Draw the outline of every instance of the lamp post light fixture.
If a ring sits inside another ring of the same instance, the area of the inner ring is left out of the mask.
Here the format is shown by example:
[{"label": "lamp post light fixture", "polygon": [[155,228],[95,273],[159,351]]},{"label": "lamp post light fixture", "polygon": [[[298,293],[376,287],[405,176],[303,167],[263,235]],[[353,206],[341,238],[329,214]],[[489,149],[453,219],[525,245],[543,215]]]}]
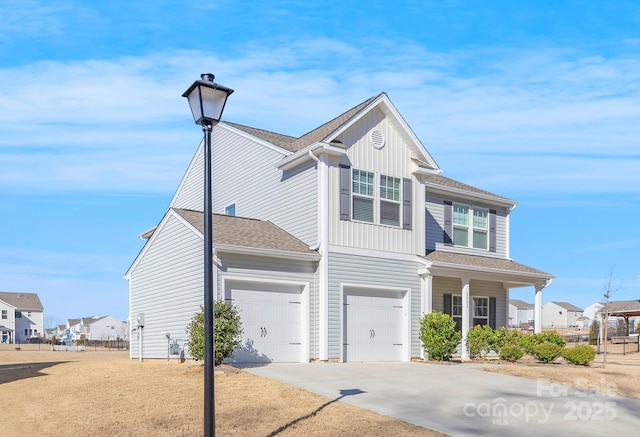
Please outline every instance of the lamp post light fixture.
[{"label": "lamp post light fixture", "polygon": [[212,209],[211,134],[213,126],[219,122],[228,97],[234,90],[215,83],[213,74],[206,73],[201,75],[201,79],[194,82],[182,96],[187,98],[196,124],[201,125],[204,133],[204,261],[204,433],[205,437],[215,437],[214,368],[214,319],[213,274],[213,218]]}]

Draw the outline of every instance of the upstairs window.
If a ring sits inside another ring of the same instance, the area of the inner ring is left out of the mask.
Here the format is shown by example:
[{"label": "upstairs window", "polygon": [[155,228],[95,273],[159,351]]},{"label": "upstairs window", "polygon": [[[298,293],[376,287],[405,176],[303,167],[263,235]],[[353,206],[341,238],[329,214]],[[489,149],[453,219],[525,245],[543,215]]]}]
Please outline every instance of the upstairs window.
[{"label": "upstairs window", "polygon": [[353,206],[353,219],[355,220],[373,223],[374,221],[374,173],[354,169],[352,178]]},{"label": "upstairs window", "polygon": [[400,226],[400,179],[393,177],[382,175],[380,177],[380,223],[385,225],[396,226]]},{"label": "upstairs window", "polygon": [[20,311],[16,311],[15,314],[15,318],[22,318],[22,312]]},{"label": "upstairs window", "polygon": [[2,310],[1,315],[2,319],[7,319],[8,317],[8,315],[7,310]]},{"label": "upstairs window", "polygon": [[453,204],[453,244],[457,246],[470,247],[481,249],[488,249],[489,219],[489,210],[484,208],[472,207],[467,205]]},{"label": "upstairs window", "polygon": [[235,216],[236,214],[236,204],[234,203],[225,207],[225,215],[231,216]]}]

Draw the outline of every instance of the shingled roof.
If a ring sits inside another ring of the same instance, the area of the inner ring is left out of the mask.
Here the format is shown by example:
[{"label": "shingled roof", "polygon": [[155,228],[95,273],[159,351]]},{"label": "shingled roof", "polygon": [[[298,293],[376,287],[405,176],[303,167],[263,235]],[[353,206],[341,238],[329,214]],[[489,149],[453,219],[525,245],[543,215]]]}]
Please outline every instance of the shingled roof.
[{"label": "shingled roof", "polygon": [[20,310],[24,310],[43,311],[43,307],[41,302],[37,294],[33,293],[0,292],[0,300]]},{"label": "shingled roof", "polygon": [[572,304],[567,302],[563,302],[551,301],[553,303],[563,308],[568,311],[582,312],[584,310]]},{"label": "shingled roof", "polygon": [[464,266],[471,267],[503,271],[515,274],[525,274],[551,278],[554,276],[545,272],[510,260],[490,257],[471,255],[440,251],[430,251],[425,258],[430,261],[437,263],[453,264],[464,267]]},{"label": "shingled roof", "polygon": [[[214,214],[213,227],[213,234],[214,246],[226,246],[298,253],[303,254],[317,254],[317,252],[310,250],[308,245],[269,221],[216,214]],[[173,210],[201,232],[204,232],[204,212],[174,208]]]},{"label": "shingled roof", "polygon": [[509,303],[517,308],[522,309],[532,309],[536,306],[534,304],[530,304],[524,301],[516,299],[511,299],[510,298]]},{"label": "shingled roof", "polygon": [[427,180],[426,185],[436,185],[445,188],[453,189],[470,193],[475,194],[492,197],[506,202],[515,204],[516,202],[510,199],[485,190],[480,189],[449,178],[437,175],[431,177]]},{"label": "shingled roof", "polygon": [[356,115],[384,93],[378,95],[370,98],[340,115],[330,121],[307,133],[298,138],[293,137],[229,122],[224,123],[228,125],[294,153],[308,146],[324,139]]}]

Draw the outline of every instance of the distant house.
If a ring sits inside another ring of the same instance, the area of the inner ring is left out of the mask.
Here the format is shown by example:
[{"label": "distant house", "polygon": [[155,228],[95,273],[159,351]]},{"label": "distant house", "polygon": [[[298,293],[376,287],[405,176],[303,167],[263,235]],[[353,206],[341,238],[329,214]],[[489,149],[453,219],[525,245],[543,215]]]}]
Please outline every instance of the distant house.
[{"label": "distant house", "polygon": [[94,316],[92,317],[82,318],[80,322],[80,328],[82,333],[87,341],[112,340],[128,340],[128,324],[117,319],[111,316]]},{"label": "distant house", "polygon": [[528,324],[532,324],[534,321],[534,313],[535,305],[527,303],[521,300],[511,299],[509,302],[509,325],[512,327],[521,327],[523,323]]},{"label": "distant house", "polygon": [[0,292],[0,342],[5,343],[23,343],[29,341],[31,337],[36,337],[40,338],[44,333],[44,318],[43,313],[44,309],[37,294],[31,293]]},{"label": "distant house", "polygon": [[542,318],[544,327],[565,328],[578,327],[582,327],[582,323],[577,320],[583,316],[583,309],[567,302],[557,302],[551,301],[546,303],[542,307]]}]

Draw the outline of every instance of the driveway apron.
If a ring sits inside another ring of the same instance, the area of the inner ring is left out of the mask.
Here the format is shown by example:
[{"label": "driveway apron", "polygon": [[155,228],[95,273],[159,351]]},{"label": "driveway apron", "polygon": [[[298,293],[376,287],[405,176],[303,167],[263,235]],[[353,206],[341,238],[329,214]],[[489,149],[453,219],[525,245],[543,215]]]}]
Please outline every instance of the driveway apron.
[{"label": "driveway apron", "polygon": [[244,370],[254,374],[278,380],[356,406],[455,436],[470,436],[485,435],[498,436],[613,435],[636,435],[640,429],[640,400],[616,396],[616,387],[603,380],[599,386],[577,389],[543,380],[533,380],[478,370],[478,364],[433,364],[410,362],[406,363],[329,363],[289,364],[274,363],[257,367],[249,367]]}]

